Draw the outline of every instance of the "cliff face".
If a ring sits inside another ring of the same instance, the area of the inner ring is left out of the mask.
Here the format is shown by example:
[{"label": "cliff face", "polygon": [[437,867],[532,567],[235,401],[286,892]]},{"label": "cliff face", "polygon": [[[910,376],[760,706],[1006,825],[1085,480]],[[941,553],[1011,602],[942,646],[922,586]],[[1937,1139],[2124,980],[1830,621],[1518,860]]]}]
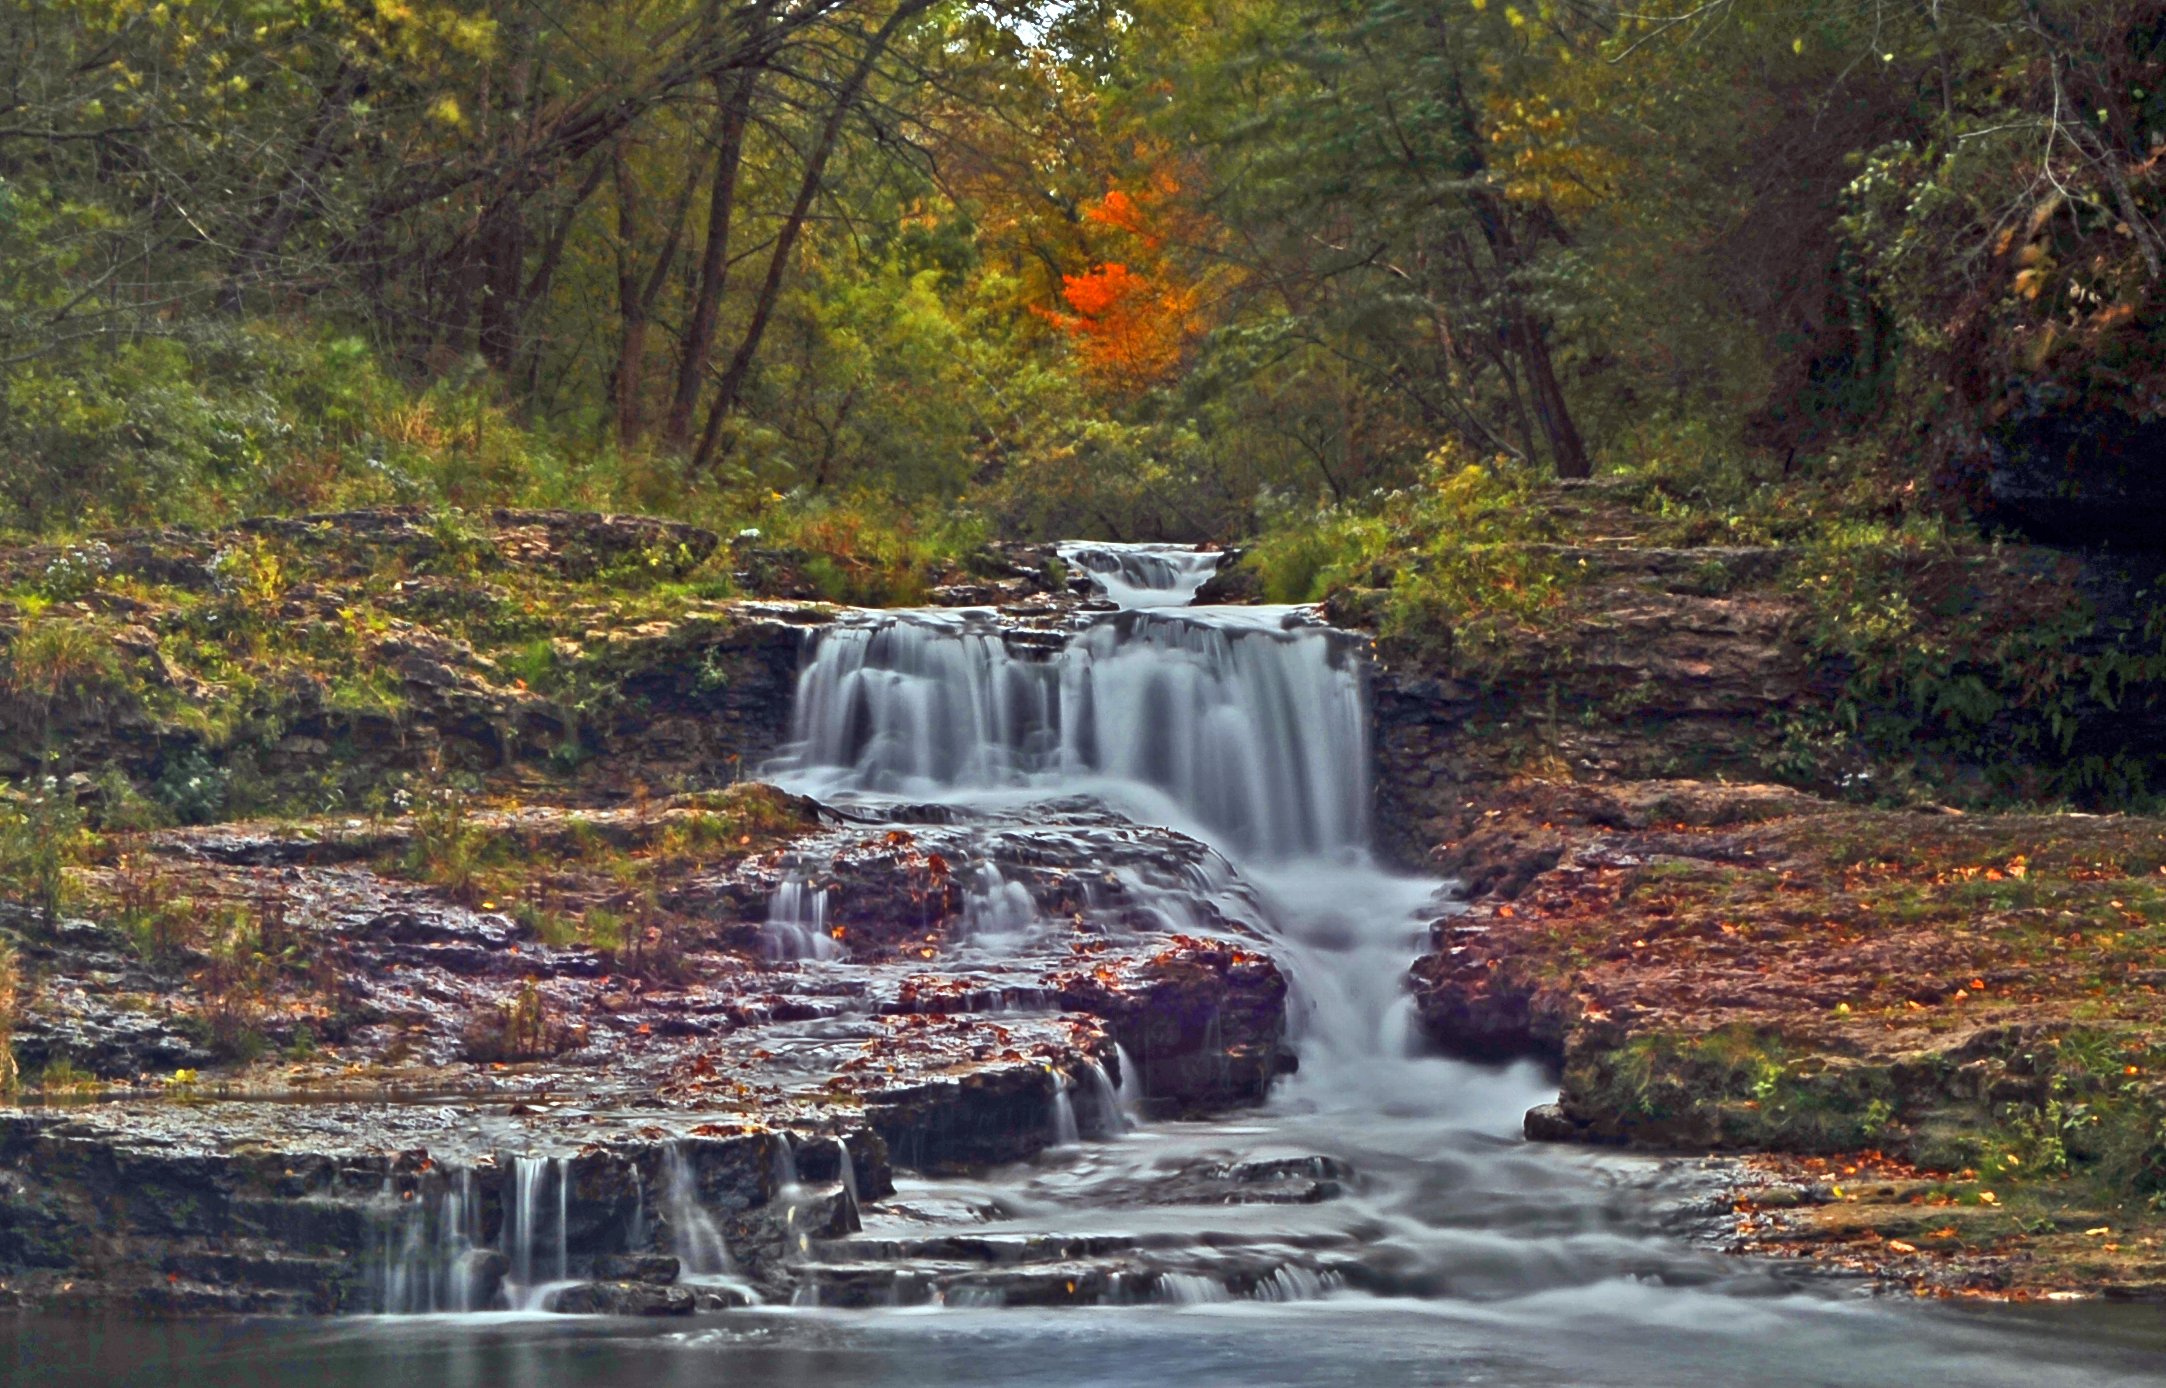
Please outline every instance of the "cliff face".
[{"label": "cliff face", "polygon": [[1378,644],[1373,670],[1378,839],[1387,856],[1411,867],[1425,863],[1430,849],[1450,836],[1466,804],[1516,775],[1532,773],[1599,781],[1692,778],[1762,779],[1782,746],[1782,718],[1830,697],[1841,676],[1814,665],[1798,633],[1800,606],[1794,598],[1750,586],[1763,583],[1789,559],[1781,550],[1576,548],[1554,547],[1556,562],[1579,578],[1567,613],[1553,630],[1515,633],[1503,646],[1472,659],[1423,651],[1406,642]]}]

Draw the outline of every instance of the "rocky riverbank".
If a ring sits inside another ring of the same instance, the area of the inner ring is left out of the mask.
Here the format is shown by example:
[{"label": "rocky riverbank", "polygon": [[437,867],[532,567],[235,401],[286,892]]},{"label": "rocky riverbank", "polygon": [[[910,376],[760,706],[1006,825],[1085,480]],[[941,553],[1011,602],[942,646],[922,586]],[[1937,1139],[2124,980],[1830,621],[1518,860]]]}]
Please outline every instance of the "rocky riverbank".
[{"label": "rocky riverbank", "polygon": [[[386,510],[8,553],[0,730],[22,783],[5,849],[19,989],[12,1049],[39,1102],[6,1118],[0,1265],[24,1305],[173,1312],[473,1306],[551,1281],[563,1306],[669,1313],[740,1297],[921,1295],[932,1283],[851,1243],[858,1210],[902,1171],[960,1172],[1029,1159],[1138,1110],[1186,1116],[1258,1100],[1289,1066],[1283,978],[1236,876],[1199,841],[1068,800],[987,812],[816,802],[746,780],[789,740],[792,695],[809,636],[848,615],[812,599],[807,559],[644,519],[510,511],[453,519]],[[1449,1052],[1557,1064],[1564,1092],[1527,1121],[1534,1138],[1774,1154],[1735,1184],[1720,1242],[1927,1291],[2152,1296],[2166,1287],[2156,1203],[2166,1184],[2156,992],[2166,826],[2146,819],[1866,809],[1765,778],[1873,785],[1870,759],[1793,759],[1851,679],[1807,640],[1808,600],[1774,580],[1796,557],[1773,547],[1667,547],[1621,536],[1544,551],[1577,574],[1557,619],[1476,651],[1390,634],[1367,657],[1377,843],[1397,863],[1454,876],[1467,896],[1411,971],[1423,1029]],[[1111,607],[1049,549],[1007,545],[931,587],[931,601],[979,609],[956,629],[1026,674]],[[1179,1172],[1167,1190],[1265,1203],[1335,1199],[1356,1173],[1306,1158]],[[1198,1269],[1032,1249],[998,1295],[1085,1300]],[[1213,1286],[1333,1277],[1389,1289],[1370,1262],[1268,1256]],[[1375,605],[1356,591],[1326,609],[1352,627]],[[1251,597],[1245,572],[1220,572],[1208,597]],[[959,1262],[957,1295],[992,1294]],[[1332,670],[1362,646],[1332,637]]]},{"label": "rocky riverbank", "polygon": [[[1196,870],[1201,845],[1085,811],[1015,826],[860,825],[801,799],[753,786],[608,811],[527,807],[417,824],[413,819],[220,826],[113,838],[82,881],[88,917],[15,929],[31,986],[15,1044],[45,1103],[10,1115],[0,1155],[11,1185],[0,1228],[9,1293],[29,1305],[157,1311],[409,1309],[413,1276],[482,1278],[492,1264],[438,1254],[447,1198],[464,1201],[467,1251],[505,1248],[505,1220],[519,1230],[510,1172],[537,1162],[561,1183],[564,1274],[589,1277],[610,1258],[675,1256],[687,1217],[712,1218],[749,1288],[785,1299],[795,1287],[782,1227],[823,1238],[855,1229],[856,1203],[888,1192],[890,1160],[926,1172],[1010,1162],[1121,1122],[1115,1094],[1164,1113],[1254,1100],[1283,1065],[1283,979],[1233,920],[1214,939],[1167,931],[1152,901]],[[990,953],[972,949],[990,881],[1052,925]],[[671,1220],[656,1213],[673,1162],[702,1193]],[[465,1303],[486,1306],[497,1285],[472,1282]],[[853,1180],[837,1176],[837,1142],[852,1152]]]},{"label": "rocky riverbank", "polygon": [[[1765,542],[1739,545],[1709,517],[1655,507],[1620,480],[1541,492],[1529,561],[1552,587],[1546,608],[1462,642],[1452,630],[1399,627],[1378,640],[1373,674],[1379,845],[1400,862],[1458,878],[1468,909],[1438,921],[1411,978],[1426,1033],[1448,1052],[1479,1057],[1539,1056],[1562,1070],[1560,1102],[1529,1115],[1527,1133],[1540,1139],[1766,1153],[1770,1200],[1743,1189],[1728,1244],[1928,1292],[2166,1296],[2166,1036],[2157,993],[2166,934],[2166,820],[2066,810],[2140,788],[2158,762],[2155,561],[1961,540],[1828,542],[1796,518],[1758,517]],[[1387,562],[1326,605],[1342,621],[1365,622],[1391,610]]]},{"label": "rocky riverbank", "polygon": [[2166,1296],[2166,1256],[2155,1198],[2166,1185],[2166,971],[2166,822],[2136,817],[1973,815],[1856,810],[1781,787],[1680,782],[1597,784],[1521,781],[1466,808],[1436,860],[1469,886],[1467,911],[1438,921],[1412,977],[1425,1030],[1447,1049],[1478,1056],[1547,1055],[1563,1072],[1560,1102],[1529,1113],[1526,1132],[1536,1140],[1631,1143],[1670,1149],[1794,1153],[1767,1190],[1740,1198],[1736,1247],[1754,1253],[1806,1254],[1918,1289]]}]

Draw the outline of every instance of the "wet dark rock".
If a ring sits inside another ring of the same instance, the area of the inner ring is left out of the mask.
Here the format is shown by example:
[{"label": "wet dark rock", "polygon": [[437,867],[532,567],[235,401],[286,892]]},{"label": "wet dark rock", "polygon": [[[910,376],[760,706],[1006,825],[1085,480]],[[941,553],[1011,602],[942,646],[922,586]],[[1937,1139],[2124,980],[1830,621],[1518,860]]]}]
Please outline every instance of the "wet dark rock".
[{"label": "wet dark rock", "polygon": [[1193,601],[1197,606],[1255,604],[1264,600],[1262,577],[1255,570],[1242,567],[1240,562],[1246,551],[1228,548],[1220,566],[1198,589]]},{"label": "wet dark rock", "polygon": [[1524,1136],[1531,1142],[1563,1142],[1577,1140],[1581,1135],[1580,1126],[1571,1119],[1557,1103],[1546,1103],[1530,1108],[1526,1113],[1523,1125]]},{"label": "wet dark rock", "polygon": [[1984,510],[1988,518],[2036,540],[2055,545],[2150,550],[2166,549],[2166,472],[2158,461],[2166,451],[2166,424],[2138,418],[2121,409],[2068,398],[2062,390],[2048,383],[2030,385],[2008,400],[2009,407],[1985,433],[1989,463]]},{"label": "wet dark rock", "polygon": [[1261,1098],[1274,1078],[1293,1069],[1293,1057],[1284,1040],[1285,980],[1269,956],[1223,942],[1176,938],[1171,946],[1139,964],[1118,972],[1095,969],[1066,971],[1057,977],[1061,1007],[1107,1018],[1112,1034],[1138,1066],[1142,1092],[1156,1106],[1175,1111]]},{"label": "wet dark rock", "polygon": [[565,1288],[556,1295],[548,1309],[565,1314],[628,1316],[671,1316],[692,1314],[697,1307],[692,1289],[679,1286],[656,1285],[649,1281],[602,1281]]},{"label": "wet dark rock", "polygon": [[1049,1066],[1011,1065],[974,1074],[866,1093],[864,1119],[884,1139],[903,1165],[926,1171],[950,1171],[1017,1161],[1042,1148],[1059,1084]]},{"label": "wet dark rock", "polygon": [[602,1254],[594,1259],[592,1271],[595,1278],[604,1282],[638,1282],[659,1285],[675,1283],[680,1273],[680,1261],[674,1256],[658,1254]]},{"label": "wet dark rock", "polygon": [[[305,1109],[226,1102],[190,1108],[138,1102],[63,1111],[0,1111],[0,1260],[33,1304],[57,1305],[64,1289],[82,1309],[131,1307],[147,1296],[168,1312],[324,1313],[381,1309],[394,1260],[443,1219],[454,1194],[477,1216],[478,1237],[493,1244],[506,1237],[515,1160],[494,1143],[532,1144],[560,1125],[538,1112],[510,1126],[448,1125],[429,1108]],[[810,1138],[762,1130],[706,1136],[680,1119],[670,1129],[624,1115],[581,1125],[586,1144],[547,1168],[568,1178],[564,1238],[570,1257],[597,1277],[597,1314],[678,1314],[692,1307],[691,1293],[674,1287],[679,1261],[661,1249],[632,1241],[673,1238],[664,1192],[677,1168],[751,1277],[786,1288],[785,1264],[811,1238],[837,1238],[857,1229],[855,1202],[841,1183],[784,1189],[787,1148],[828,1152],[831,1172],[844,1146],[872,1157],[880,1150],[869,1132]],[[441,1306],[489,1306],[511,1267],[501,1247],[479,1247],[428,1273]],[[865,1174],[887,1190],[884,1169],[868,1161]]]}]

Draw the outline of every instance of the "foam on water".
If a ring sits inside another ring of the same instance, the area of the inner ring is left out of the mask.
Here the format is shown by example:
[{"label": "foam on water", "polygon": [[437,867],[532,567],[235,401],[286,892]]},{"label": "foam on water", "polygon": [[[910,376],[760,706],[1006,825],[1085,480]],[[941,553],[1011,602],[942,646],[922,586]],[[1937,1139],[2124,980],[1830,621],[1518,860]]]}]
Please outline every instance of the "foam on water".
[{"label": "foam on water", "polygon": [[1191,604],[1198,589],[1220,568],[1224,554],[1179,545],[1096,542],[1069,542],[1058,547],[1059,556],[1065,564],[1090,576],[1096,594],[1125,608],[1183,606]]}]

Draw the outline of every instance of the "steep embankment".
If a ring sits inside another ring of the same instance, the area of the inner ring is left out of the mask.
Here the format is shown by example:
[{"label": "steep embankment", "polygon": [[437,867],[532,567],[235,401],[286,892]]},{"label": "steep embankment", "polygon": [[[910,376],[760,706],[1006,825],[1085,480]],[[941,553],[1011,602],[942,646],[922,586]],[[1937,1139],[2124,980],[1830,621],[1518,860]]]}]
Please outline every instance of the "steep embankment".
[{"label": "steep embankment", "polygon": [[[1446,1050],[1481,1057],[1542,1055],[1563,1069],[1560,1103],[1528,1115],[1530,1137],[1799,1154],[1770,1165],[1766,1195],[1740,1203],[1736,1249],[1810,1256],[1898,1288],[2166,1295],[2159,1202],[2166,1187],[2166,1029],[2157,964],[2166,935],[2166,820],[2025,811],[2012,787],[2060,783],[2084,754],[2139,778],[2156,759],[2141,681],[2094,683],[2066,701],[2067,739],[2018,757],[2020,722],[2038,711],[2014,699],[1970,735],[1934,701],[2017,677],[1980,659],[1875,701],[1877,672],[1830,644],[1817,552],[1774,548],[1673,548],[1633,541],[1634,517],[1594,503],[1572,525],[1609,540],[1545,547],[1572,576],[1554,613],[1475,651],[1391,638],[1379,643],[1376,685],[1379,814],[1387,847],[1463,882],[1468,911],[1439,921],[1411,975],[1425,1029]],[[2098,568],[2048,550],[1982,549],[1933,557],[1924,572],[1966,576],[1912,630],[1920,650],[1947,635],[2126,612],[2141,565]],[[2056,678],[2092,659],[2112,644],[2099,634],[2070,642]],[[1887,736],[1889,720],[1918,730],[1909,743]]]}]

